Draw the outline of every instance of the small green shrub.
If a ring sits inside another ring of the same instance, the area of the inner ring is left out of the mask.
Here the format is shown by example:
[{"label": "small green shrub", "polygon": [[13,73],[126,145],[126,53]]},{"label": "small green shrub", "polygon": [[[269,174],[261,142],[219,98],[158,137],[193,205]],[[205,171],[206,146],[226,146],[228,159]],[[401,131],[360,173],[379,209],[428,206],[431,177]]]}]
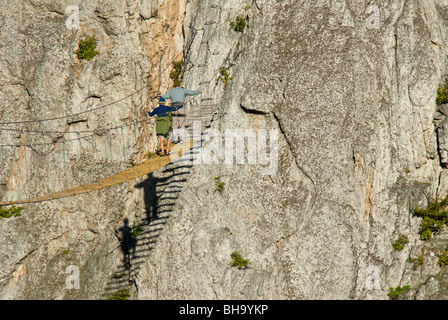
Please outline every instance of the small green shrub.
[{"label": "small green shrub", "polygon": [[399,236],[396,241],[392,244],[393,250],[397,250],[400,251],[404,249],[405,245],[409,243],[408,237],[407,237],[404,235],[399,235]]},{"label": "small green shrub", "polygon": [[220,69],[221,79],[221,80],[224,84],[224,90],[226,89],[229,81],[233,79],[234,78],[230,76],[228,68],[223,67]]},{"label": "small green shrub", "polygon": [[389,298],[392,300],[397,300],[401,295],[406,294],[409,290],[410,292],[411,288],[409,285],[406,285],[402,287],[398,286],[396,288],[390,287],[388,293]]},{"label": "small green shrub", "polygon": [[66,255],[70,253],[70,249],[67,249],[62,252],[65,256]]},{"label": "small green shrub", "polygon": [[439,255],[438,263],[441,267],[444,266],[448,265],[448,252],[447,250],[443,250],[441,253],[440,257]]},{"label": "small green shrub", "polygon": [[77,55],[79,59],[92,60],[98,53],[99,52],[95,50],[97,46],[96,39],[92,36],[90,36],[85,39],[79,41],[79,47],[76,52]]},{"label": "small green shrub", "polygon": [[174,85],[175,87],[179,87],[181,84],[183,73],[183,69],[185,65],[184,59],[180,61],[176,62],[173,62],[173,69],[170,74],[170,78],[174,81]]},{"label": "small green shrub", "polygon": [[247,18],[242,15],[240,15],[230,21],[230,25],[233,29],[234,31],[239,32],[243,32],[246,26],[247,22]]},{"label": "small green shrub", "polygon": [[233,234],[230,229],[229,227],[225,227],[225,230],[230,234],[228,235],[232,235]]},{"label": "small green shrub", "polygon": [[445,104],[448,103],[448,79],[445,79],[445,83],[439,89],[438,87],[437,93],[436,104],[439,105]]},{"label": "small green shrub", "polygon": [[424,261],[423,256],[420,256],[416,258],[410,258],[406,261],[413,264],[413,269],[416,270],[417,270],[419,266],[423,265]]},{"label": "small green shrub", "polygon": [[5,218],[9,218],[15,216],[21,216],[21,212],[24,208],[25,207],[20,207],[12,206],[8,209],[6,209],[2,207],[0,207],[0,219]]},{"label": "small green shrub", "polygon": [[125,288],[117,291],[108,297],[109,300],[129,300],[129,299],[131,295],[129,291],[130,290]]},{"label": "small green shrub", "polygon": [[231,255],[232,261],[231,265],[238,268],[239,269],[246,269],[250,263],[249,259],[244,259],[240,253],[238,252],[233,252]]},{"label": "small green shrub", "polygon": [[219,175],[218,177],[214,177],[215,187],[215,191],[221,192],[221,193],[223,192],[225,187],[225,183],[221,181],[221,177]]},{"label": "small green shrub", "polygon": [[431,238],[435,234],[444,228],[444,227],[448,222],[448,196],[447,196],[440,201],[434,201],[425,209],[418,208],[414,209],[414,216],[421,217],[422,219],[419,232],[421,240],[427,240]]},{"label": "small green shrub", "polygon": [[143,229],[141,225],[137,225],[137,226],[133,228],[133,234],[134,238],[135,238],[140,235],[143,231]]}]

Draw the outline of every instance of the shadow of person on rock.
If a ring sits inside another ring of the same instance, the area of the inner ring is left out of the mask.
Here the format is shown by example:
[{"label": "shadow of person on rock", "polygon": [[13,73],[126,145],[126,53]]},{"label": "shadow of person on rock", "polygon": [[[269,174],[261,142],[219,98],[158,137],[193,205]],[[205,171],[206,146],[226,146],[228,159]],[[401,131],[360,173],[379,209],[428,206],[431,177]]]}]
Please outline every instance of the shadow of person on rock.
[{"label": "shadow of person on rock", "polygon": [[[146,217],[146,223],[150,224],[155,221],[161,219],[166,219],[166,215],[170,212],[172,207],[174,206],[177,195],[182,188],[187,179],[183,176],[189,175],[189,172],[179,172],[175,173],[173,169],[169,169],[165,168],[165,173],[169,173],[169,175],[164,177],[157,177],[152,173],[148,174],[147,178],[143,181],[135,185],[135,188],[139,189],[143,189],[143,193]],[[187,166],[180,166],[177,168],[190,169],[193,166]],[[165,196],[168,194],[175,194],[176,196],[169,197]],[[167,186],[171,188],[171,192],[166,190]],[[164,194],[165,202],[161,201]],[[165,210],[161,208],[165,206]]]},{"label": "shadow of person on rock", "polygon": [[123,261],[126,269],[130,269],[131,267],[131,252],[132,250],[132,255],[135,255],[136,245],[136,240],[133,234],[133,230],[132,229],[129,225],[129,221],[127,217],[124,221],[124,226],[119,229],[121,233],[120,241],[121,249],[123,253],[124,257],[124,261]]},{"label": "shadow of person on rock", "polygon": [[157,189],[158,184],[159,184],[161,179],[155,177],[153,173],[150,173],[146,179],[142,182],[136,185],[136,188],[143,189],[144,193],[144,202],[145,206],[146,220],[147,224],[150,224],[152,220],[157,220],[158,216],[158,202],[160,195]]}]

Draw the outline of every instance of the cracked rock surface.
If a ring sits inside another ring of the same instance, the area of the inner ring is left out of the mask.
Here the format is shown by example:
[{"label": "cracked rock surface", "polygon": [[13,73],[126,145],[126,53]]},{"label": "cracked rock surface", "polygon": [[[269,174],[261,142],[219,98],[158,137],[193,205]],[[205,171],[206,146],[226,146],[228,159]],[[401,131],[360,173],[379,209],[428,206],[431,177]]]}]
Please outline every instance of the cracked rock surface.
[{"label": "cracked rock surface", "polygon": [[[198,82],[213,72],[213,67],[227,67],[233,77],[223,94],[220,106],[220,117],[213,128],[222,132],[226,129],[274,129],[279,131],[279,167],[274,174],[262,177],[258,166],[217,164],[196,166],[177,203],[182,208],[169,223],[138,279],[141,298],[278,299],[386,299],[389,287],[409,284],[414,289],[408,298],[431,298],[443,296],[443,270],[435,263],[442,244],[435,247],[418,239],[419,221],[410,214],[413,208],[426,205],[429,198],[446,194],[446,174],[440,162],[445,163],[446,154],[439,159],[440,152],[446,148],[440,137],[438,142],[434,126],[435,94],[446,71],[446,22],[444,16],[445,3],[438,1],[388,1],[381,3],[379,29],[369,28],[367,6],[357,1],[253,1],[249,10],[245,1],[235,2],[230,9],[227,1],[215,1],[213,5],[201,1],[190,3],[191,19],[187,13],[186,40],[190,40],[190,69],[185,78]],[[240,251],[252,262],[248,269],[240,270],[230,267],[230,253]],[[238,15],[248,17],[248,25],[242,34],[233,32],[227,23]],[[422,270],[413,270],[406,258],[418,256],[422,251],[428,258]],[[411,244],[402,251],[393,251],[391,245],[400,234],[407,234]],[[226,189],[221,193],[214,191],[213,177],[221,177]],[[219,145],[210,140],[206,146],[217,149]],[[214,17],[217,24],[206,24],[208,17]]]},{"label": "cracked rock surface", "polygon": [[[446,269],[437,265],[440,252],[447,248],[446,230],[425,242],[418,235],[420,220],[412,215],[413,208],[426,206],[431,199],[444,197],[448,192],[446,106],[435,106],[436,91],[447,75],[448,2],[444,0],[384,1],[371,11],[366,3],[354,0],[284,1],[253,0],[127,1],[121,2],[88,0],[80,5],[81,31],[65,29],[65,3],[61,1],[3,1],[0,5],[0,101],[0,120],[44,118],[62,112],[75,113],[122,97],[142,87],[184,48],[184,86],[202,92],[195,105],[216,104],[217,112],[200,151],[192,155],[197,162],[171,165],[141,179],[83,196],[27,206],[21,217],[0,219],[0,233],[6,238],[0,247],[0,294],[1,298],[102,299],[122,288],[129,288],[134,299],[386,299],[389,287],[411,285],[405,299],[446,299],[447,286]],[[156,80],[149,88],[112,111],[50,124],[44,129],[64,132],[47,136],[52,146],[34,146],[25,150],[4,148],[0,154],[0,196],[6,199],[24,197],[31,189],[36,195],[48,189],[47,172],[53,172],[50,181],[53,186],[64,185],[63,172],[79,183],[126,168],[126,160],[140,161],[154,145],[153,122],[111,137],[103,130],[121,121],[132,120],[154,102],[153,97],[171,87],[168,77]],[[278,157],[263,158],[263,153],[257,153],[255,163],[248,163],[250,136],[228,164],[225,160],[226,130],[243,135],[252,132],[263,142],[261,132],[277,133],[278,144],[268,144],[275,136],[267,134],[266,154],[278,147]],[[99,41],[99,54],[92,62],[78,61],[74,52],[83,33],[94,33]],[[95,140],[63,149],[57,142],[67,138],[67,132],[85,129],[98,130]],[[29,143],[34,136],[1,132],[2,144]],[[79,266],[80,289],[67,290],[68,266]],[[231,253],[237,251],[251,262],[247,269],[231,267]],[[398,235],[407,235],[409,242],[401,252],[391,248]],[[229,23],[240,15],[247,23],[242,33],[234,31]],[[425,262],[415,269],[408,259],[421,256]],[[139,224],[143,228],[136,238],[129,238]],[[222,67],[229,73],[226,87],[222,78]],[[31,123],[26,129],[43,129]],[[221,192],[214,182],[223,181]]]}]

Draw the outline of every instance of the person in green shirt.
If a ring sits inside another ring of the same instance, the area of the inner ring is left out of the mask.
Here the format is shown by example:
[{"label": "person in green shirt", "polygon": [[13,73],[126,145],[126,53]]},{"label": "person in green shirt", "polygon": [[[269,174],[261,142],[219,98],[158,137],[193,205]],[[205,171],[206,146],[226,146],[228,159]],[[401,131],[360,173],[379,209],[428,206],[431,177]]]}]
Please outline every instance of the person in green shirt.
[{"label": "person in green shirt", "polygon": [[[157,116],[156,125],[156,132],[157,136],[160,140],[159,141],[162,156],[170,154],[171,134],[169,112],[173,112],[183,108],[183,105],[173,106],[167,106],[165,98],[161,97],[159,100],[159,105],[152,111],[148,113],[150,117]],[[167,139],[167,146],[165,152],[164,143]]]}]

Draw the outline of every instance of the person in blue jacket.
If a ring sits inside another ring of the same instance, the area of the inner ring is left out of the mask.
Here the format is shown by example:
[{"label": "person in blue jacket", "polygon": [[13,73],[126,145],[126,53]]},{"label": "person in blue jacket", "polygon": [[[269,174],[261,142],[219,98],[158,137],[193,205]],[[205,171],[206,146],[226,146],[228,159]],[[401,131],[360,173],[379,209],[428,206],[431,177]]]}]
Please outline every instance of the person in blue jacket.
[{"label": "person in blue jacket", "polygon": [[[175,87],[175,88],[165,93],[162,97],[166,99],[171,99],[171,106],[185,106],[185,98],[188,96],[195,96],[201,93],[201,91],[195,91],[191,90],[178,86]],[[186,114],[185,109],[180,108],[180,110],[172,113],[172,127],[174,131],[173,134],[173,138],[174,142],[178,143],[182,143],[182,138],[181,134],[182,130],[185,130],[185,124]]]},{"label": "person in blue jacket", "polygon": [[[159,105],[152,111],[148,113],[150,117],[157,116],[156,123],[156,133],[158,138],[162,156],[170,154],[171,134],[170,120],[169,116],[169,112],[173,112],[183,108],[183,105],[173,106],[167,106],[165,98],[161,97],[159,100]],[[164,147],[165,139],[167,140],[166,152]]]}]

